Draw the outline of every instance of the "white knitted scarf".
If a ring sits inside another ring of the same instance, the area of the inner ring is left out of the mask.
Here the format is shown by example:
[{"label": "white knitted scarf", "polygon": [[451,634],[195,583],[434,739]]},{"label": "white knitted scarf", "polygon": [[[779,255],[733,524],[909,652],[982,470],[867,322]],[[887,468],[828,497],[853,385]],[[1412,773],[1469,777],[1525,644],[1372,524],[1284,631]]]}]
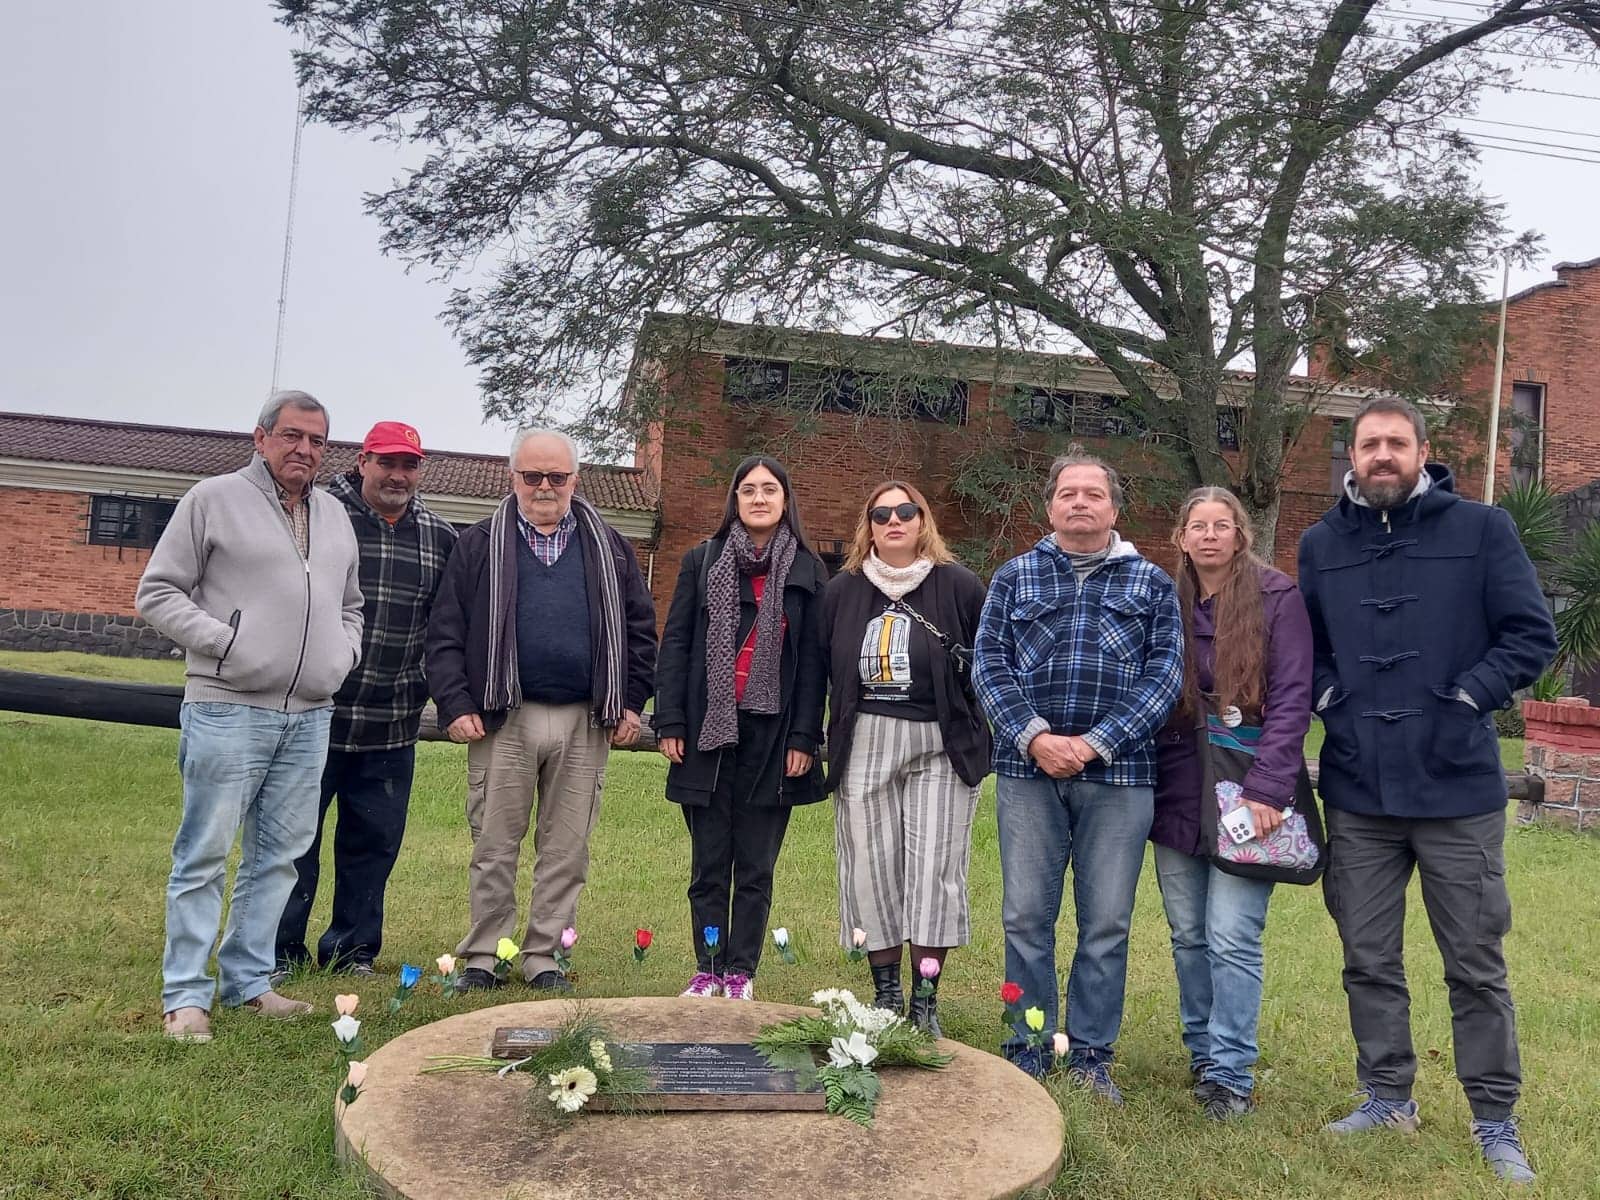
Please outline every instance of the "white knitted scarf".
[{"label": "white knitted scarf", "polygon": [[904,567],[896,567],[884,562],[873,550],[862,562],[862,572],[875,587],[892,601],[898,601],[918,587],[931,572],[935,564],[930,559],[923,557]]}]

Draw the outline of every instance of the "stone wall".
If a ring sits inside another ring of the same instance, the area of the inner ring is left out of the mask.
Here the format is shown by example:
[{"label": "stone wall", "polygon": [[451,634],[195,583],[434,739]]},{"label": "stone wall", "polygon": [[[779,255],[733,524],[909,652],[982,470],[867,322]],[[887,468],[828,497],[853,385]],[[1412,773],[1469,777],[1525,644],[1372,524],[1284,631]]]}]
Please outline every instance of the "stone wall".
[{"label": "stone wall", "polygon": [[1600,832],[1600,708],[1591,707],[1586,699],[1565,697],[1555,703],[1525,701],[1522,708],[1526,732],[1525,759],[1528,772],[1544,780],[1544,800],[1538,804],[1521,801],[1518,816],[1520,821],[1546,821],[1574,830]]},{"label": "stone wall", "polygon": [[32,609],[0,608],[0,648],[25,651],[75,651],[120,657],[163,658],[177,656],[175,645],[138,617],[95,613],[77,613]]}]

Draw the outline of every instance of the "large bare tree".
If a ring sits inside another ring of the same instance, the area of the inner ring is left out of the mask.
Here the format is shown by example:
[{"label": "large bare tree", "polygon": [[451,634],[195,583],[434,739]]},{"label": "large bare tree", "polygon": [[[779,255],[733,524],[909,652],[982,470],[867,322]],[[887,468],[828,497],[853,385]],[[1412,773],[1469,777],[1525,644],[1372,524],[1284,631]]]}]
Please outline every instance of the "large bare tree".
[{"label": "large bare tree", "polygon": [[[590,430],[618,429],[616,410],[596,381],[615,379],[649,310],[958,339],[1011,348],[1083,347],[1111,369],[1145,426],[1176,446],[1186,481],[1232,483],[1272,531],[1282,460],[1298,416],[1284,401],[1284,382],[1310,342],[1324,339],[1398,388],[1429,386],[1478,319],[1475,274],[1507,241],[1499,212],[1474,183],[1475,147],[1454,122],[1534,56],[1594,57],[1600,5],[1588,0],[1453,5],[1454,17],[1416,17],[1367,0],[564,0],[278,0],[285,20],[309,39],[300,61],[314,119],[424,145],[426,161],[390,191],[369,198],[389,251],[448,273],[492,262],[492,280],[457,291],[447,314],[481,371],[490,412],[535,416],[557,396],[587,395]],[[1253,366],[1239,465],[1231,469],[1218,448],[1215,403],[1226,371]]]}]

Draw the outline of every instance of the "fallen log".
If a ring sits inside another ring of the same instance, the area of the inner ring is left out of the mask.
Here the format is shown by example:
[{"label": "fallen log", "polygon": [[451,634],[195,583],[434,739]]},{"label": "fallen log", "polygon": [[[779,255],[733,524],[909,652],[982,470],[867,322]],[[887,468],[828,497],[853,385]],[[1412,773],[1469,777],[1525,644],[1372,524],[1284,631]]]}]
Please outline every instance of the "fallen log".
[{"label": "fallen log", "polygon": [[[177,728],[183,689],[178,686],[117,682],[0,669],[0,710],[159,727]],[[1508,799],[1542,804],[1545,781],[1527,773],[1507,773]],[[448,741],[438,726],[435,709],[430,701],[423,713],[420,735],[426,741]],[[649,712],[642,716],[640,737],[629,750],[654,751],[657,743]],[[1313,759],[1306,762],[1313,787],[1318,783],[1318,763]]]}]

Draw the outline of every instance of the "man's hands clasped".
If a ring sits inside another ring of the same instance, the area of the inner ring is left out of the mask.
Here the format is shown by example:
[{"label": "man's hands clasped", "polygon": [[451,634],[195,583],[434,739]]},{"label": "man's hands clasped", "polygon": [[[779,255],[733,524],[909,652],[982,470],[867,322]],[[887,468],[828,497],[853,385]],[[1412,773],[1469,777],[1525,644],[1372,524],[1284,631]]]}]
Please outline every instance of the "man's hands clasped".
[{"label": "man's hands clasped", "polygon": [[1098,754],[1083,737],[1076,735],[1061,735],[1044,732],[1035,736],[1029,744],[1028,752],[1042,771],[1051,778],[1064,779],[1077,775],[1086,766],[1099,758]]}]

